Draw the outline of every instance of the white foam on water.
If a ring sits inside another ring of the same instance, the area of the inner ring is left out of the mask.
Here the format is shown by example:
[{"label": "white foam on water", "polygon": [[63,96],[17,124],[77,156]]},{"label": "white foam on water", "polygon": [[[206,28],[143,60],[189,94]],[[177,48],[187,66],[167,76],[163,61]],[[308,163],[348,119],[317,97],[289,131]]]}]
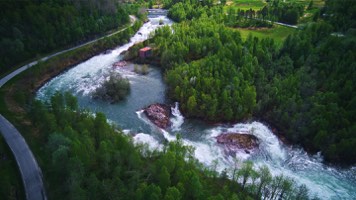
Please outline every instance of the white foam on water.
[{"label": "white foam on water", "polygon": [[286,159],[286,152],[278,138],[267,127],[261,123],[257,122],[254,122],[250,123],[244,123],[246,124],[241,123],[235,124],[232,128],[228,128],[227,131],[230,132],[244,132],[249,133],[257,137],[260,143],[259,142],[259,147],[262,153],[265,153],[265,157],[266,156],[273,160],[281,160],[281,161]]},{"label": "white foam on water", "polygon": [[[224,159],[225,154],[224,154],[223,150],[218,148],[213,144],[209,142],[207,143],[201,142],[197,142],[182,138],[183,145],[190,146],[194,148],[194,157],[206,166],[210,167],[217,164],[216,169],[216,170],[221,171],[225,169],[227,164],[226,159]],[[176,139],[176,135],[172,134],[165,130],[161,129],[161,131],[166,140],[171,141],[175,141]]]},{"label": "white foam on water", "polygon": [[154,137],[148,134],[142,133],[138,133],[133,137],[134,141],[134,144],[138,145],[141,144],[147,144],[150,150],[161,150],[163,149],[163,145],[158,142]]},{"label": "white foam on water", "polygon": [[[351,199],[355,197],[355,192],[350,192],[356,187],[349,183],[345,182],[343,175],[349,171],[353,174],[353,179],[355,180],[355,170],[342,170],[331,167],[327,167],[323,164],[320,154],[313,156],[308,155],[305,151],[300,148],[296,148],[288,147],[280,142],[279,140],[268,127],[259,122],[254,122],[250,123],[241,123],[235,124],[231,127],[218,126],[208,131],[208,134],[200,141],[191,141],[183,138],[183,144],[195,147],[195,157],[203,164],[210,167],[218,162],[216,169],[219,173],[226,169],[230,170],[229,175],[236,163],[240,163],[245,160],[252,159],[255,164],[256,169],[260,166],[267,165],[274,176],[282,174],[295,180],[298,185],[305,184],[310,192],[311,196],[316,195],[322,199]],[[224,146],[216,143],[215,137],[225,132],[246,133],[252,134],[259,139],[259,150],[256,155],[247,153],[243,151],[227,155],[224,151]],[[174,139],[167,131],[164,137]]]},{"label": "white foam on water", "polygon": [[172,131],[179,131],[181,130],[181,126],[184,122],[184,117],[181,113],[179,109],[179,103],[177,102],[175,102],[175,107],[173,108],[172,106],[171,111],[173,116],[175,116],[170,119],[170,120],[172,124]]},{"label": "white foam on water", "polygon": [[136,111],[137,117],[141,120],[145,122],[145,123],[150,125],[153,126],[154,126],[147,117],[144,116],[144,110],[138,110],[140,111]]},{"label": "white foam on water", "polygon": [[[210,145],[214,147],[213,151],[214,150],[217,149],[223,153],[224,160],[227,165],[223,169],[228,168],[230,167],[232,163],[231,161],[235,161],[237,159],[241,161],[242,160],[246,160],[251,157],[251,154],[244,151],[245,150],[237,151],[236,150],[236,149],[233,150],[225,147],[225,145],[217,143],[216,137],[224,133],[229,132],[238,132],[236,133],[243,132],[247,132],[247,129],[246,131],[241,129],[242,128],[226,128],[222,126],[218,126],[208,131],[208,133],[205,137],[205,139],[209,141]],[[210,158],[215,160],[218,158]]]},{"label": "white foam on water", "polygon": [[[212,129],[208,130],[206,135],[199,141],[193,141],[183,138],[182,139],[183,144],[194,147],[194,154],[195,158],[208,167],[214,167],[219,173],[226,169],[229,177],[235,165],[239,165],[245,160],[252,159],[255,165],[256,170],[259,166],[266,165],[274,176],[282,174],[295,180],[298,185],[304,184],[309,189],[311,196],[317,196],[322,199],[352,199],[356,193],[352,192],[352,184],[343,182],[345,172],[331,167],[326,167],[322,162],[320,155],[310,156],[302,149],[289,147],[281,143],[268,127],[259,122],[254,122],[250,123],[241,123],[235,124],[231,127],[227,127],[219,126]],[[252,134],[259,139],[259,150],[256,155],[250,154],[243,151],[232,154],[226,154],[223,146],[216,143],[215,137],[225,132],[240,132]],[[166,140],[171,141],[176,140],[176,136],[162,129],[161,130]],[[354,172],[356,170],[349,169]]]},{"label": "white foam on water", "polygon": [[259,122],[251,122],[253,123],[240,124],[236,124],[231,128],[227,129],[228,132],[233,132],[246,131],[256,136],[260,142],[260,152],[258,156],[252,158],[256,168],[263,165],[267,165],[273,175],[278,175],[282,174],[295,180],[298,185],[305,184],[310,192],[311,196],[316,195],[322,199],[350,199],[354,198],[355,192],[351,193],[349,192],[356,187],[349,183],[345,183],[344,177],[340,176],[346,171],[340,169],[336,169],[332,167],[327,167],[322,163],[322,159],[320,155],[310,156],[305,151],[300,148],[294,147],[288,147],[280,142],[279,140],[268,127]]},{"label": "white foam on water", "polygon": [[126,129],[122,130],[122,131],[125,135],[129,135],[131,131],[132,130]]},{"label": "white foam on water", "polygon": [[[172,23],[168,18],[163,16],[161,16],[154,18],[149,18],[149,21],[142,26],[138,31],[130,40],[130,42],[119,47],[107,54],[100,54],[91,58],[84,62],[79,64],[60,75],[54,78],[48,82],[42,87],[38,91],[36,95],[38,99],[46,100],[46,97],[48,97],[55,93],[55,91],[70,91],[74,93],[80,94],[87,95],[91,94],[97,88],[109,77],[112,72],[112,64],[117,61],[121,60],[120,54],[124,51],[128,50],[130,47],[139,42],[141,42],[149,38],[151,33],[155,30],[160,27],[159,23],[160,19],[164,21],[165,25],[171,25]],[[134,73],[125,72],[125,77],[134,76]],[[52,88],[51,90],[47,90],[48,87]]]},{"label": "white foam on water", "polygon": [[176,139],[176,135],[171,135],[170,133],[163,129],[160,129],[161,132],[166,140],[170,142],[173,141],[177,140]]}]

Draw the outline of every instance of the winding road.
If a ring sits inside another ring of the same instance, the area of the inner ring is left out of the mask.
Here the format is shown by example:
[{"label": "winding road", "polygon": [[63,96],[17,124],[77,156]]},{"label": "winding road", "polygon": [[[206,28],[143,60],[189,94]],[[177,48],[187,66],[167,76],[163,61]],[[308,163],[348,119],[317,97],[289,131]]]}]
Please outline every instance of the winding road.
[{"label": "winding road", "polygon": [[[47,198],[43,182],[43,178],[41,170],[33,154],[25,140],[19,131],[4,117],[0,113],[0,131],[11,150],[14,155],[16,161],[21,175],[27,200],[46,200]],[[135,16],[130,16],[131,20],[131,24],[127,27],[110,34],[104,36],[74,47],[55,53],[32,62],[21,67],[4,77],[0,81],[0,88],[10,80],[17,75],[29,68],[37,64],[38,62],[45,61],[53,57],[95,42],[102,39],[116,34],[123,31],[132,26],[136,20]]]},{"label": "winding road", "polygon": [[130,16],[131,22],[131,24],[127,27],[110,34],[106,35],[96,39],[90,41],[71,48],[58,52],[55,53],[37,60],[23,66],[14,71],[6,76],[0,80],[0,88],[7,82],[14,77],[29,68],[30,68],[35,65],[39,63],[37,62],[42,62],[47,60],[58,55],[62,54],[67,52],[87,45],[98,41],[107,37],[109,37],[125,30],[133,26],[133,25],[136,20],[137,19],[133,16]]},{"label": "winding road", "polygon": [[42,179],[42,174],[41,170],[38,165],[35,158],[26,142],[22,136],[16,128],[5,118],[0,114],[0,130],[3,136],[14,155],[22,178],[25,190],[26,195],[26,199],[31,200],[43,200],[47,199],[46,197],[45,188]]}]

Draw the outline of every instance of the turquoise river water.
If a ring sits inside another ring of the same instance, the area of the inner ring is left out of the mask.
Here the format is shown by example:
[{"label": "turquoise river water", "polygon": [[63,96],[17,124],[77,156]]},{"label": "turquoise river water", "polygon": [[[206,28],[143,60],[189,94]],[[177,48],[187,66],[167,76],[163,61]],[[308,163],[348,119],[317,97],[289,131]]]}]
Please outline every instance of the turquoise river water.
[{"label": "turquoise river water", "polygon": [[[151,149],[161,148],[164,140],[175,140],[175,134],[181,133],[184,144],[190,145],[195,148],[195,157],[206,166],[215,166],[218,171],[233,169],[235,164],[235,158],[242,160],[252,160],[256,167],[267,164],[273,175],[283,174],[292,178],[299,184],[305,184],[312,194],[322,199],[356,199],[356,167],[351,167],[347,169],[343,169],[323,164],[321,155],[309,155],[301,148],[287,146],[280,142],[267,126],[257,121],[247,123],[210,125],[198,120],[185,119],[179,111],[179,104],[167,100],[165,93],[166,89],[160,69],[153,66],[149,66],[149,74],[144,76],[134,73],[132,64],[119,68],[112,68],[112,64],[122,59],[120,54],[134,44],[148,38],[151,32],[160,27],[159,23],[162,19],[165,25],[169,25],[173,22],[163,16],[149,18],[149,22],[145,23],[137,33],[131,38],[130,42],[113,50],[109,53],[97,55],[54,78],[37,91],[37,98],[45,101],[49,99],[51,95],[57,91],[68,91],[77,97],[80,106],[93,112],[101,112],[105,113],[109,121],[121,127],[126,134],[131,134],[136,143],[147,143]],[[91,98],[92,92],[114,71],[129,79],[131,86],[131,91],[126,100],[116,104],[112,104]],[[217,144],[215,137],[224,132],[248,132],[256,136],[260,142],[259,150],[249,154],[243,151],[231,154],[222,146]],[[172,125],[168,130],[162,130],[154,126],[143,114],[142,108],[154,103],[167,103],[171,105],[173,115],[171,119]]]}]

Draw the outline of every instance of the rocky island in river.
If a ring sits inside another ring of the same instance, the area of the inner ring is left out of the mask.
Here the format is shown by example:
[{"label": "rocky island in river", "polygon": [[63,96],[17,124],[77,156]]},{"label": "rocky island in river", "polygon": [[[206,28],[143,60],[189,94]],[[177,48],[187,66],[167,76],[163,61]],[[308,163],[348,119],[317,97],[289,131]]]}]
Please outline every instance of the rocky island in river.
[{"label": "rocky island in river", "polygon": [[170,120],[171,110],[170,106],[164,104],[160,104],[156,103],[158,104],[153,104],[144,109],[144,112],[150,121],[160,128],[165,129],[170,125]]},{"label": "rocky island in river", "polygon": [[223,133],[216,137],[217,141],[217,143],[222,144],[226,147],[229,152],[235,152],[233,151],[243,150],[247,153],[258,148],[259,144],[258,138],[255,136],[250,134],[244,133]]}]

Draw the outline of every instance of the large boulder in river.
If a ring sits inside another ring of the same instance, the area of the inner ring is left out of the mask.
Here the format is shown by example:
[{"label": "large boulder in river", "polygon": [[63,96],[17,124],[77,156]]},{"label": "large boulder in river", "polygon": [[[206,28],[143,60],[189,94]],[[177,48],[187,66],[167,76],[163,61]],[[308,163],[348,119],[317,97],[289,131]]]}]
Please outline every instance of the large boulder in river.
[{"label": "large boulder in river", "polygon": [[162,104],[153,104],[144,109],[144,112],[146,115],[150,120],[153,123],[157,126],[164,129],[170,124],[170,118],[171,110],[170,106],[169,106]]},{"label": "large boulder in river", "polygon": [[239,149],[244,150],[247,152],[251,152],[249,151],[258,148],[259,143],[257,137],[254,136],[254,135],[243,133],[224,133],[216,137],[218,143],[223,144],[229,148],[230,149],[234,149],[238,150]]}]

